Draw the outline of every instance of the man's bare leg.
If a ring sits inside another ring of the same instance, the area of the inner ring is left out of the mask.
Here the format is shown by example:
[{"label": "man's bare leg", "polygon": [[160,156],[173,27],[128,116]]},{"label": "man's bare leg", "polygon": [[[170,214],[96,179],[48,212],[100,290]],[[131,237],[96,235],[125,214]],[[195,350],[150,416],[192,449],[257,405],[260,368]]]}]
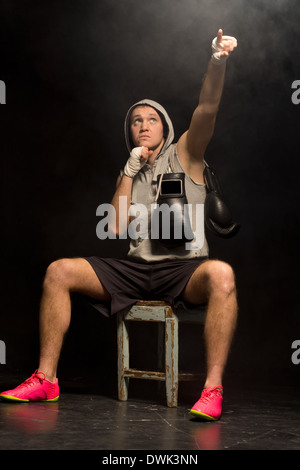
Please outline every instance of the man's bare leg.
[{"label": "man's bare leg", "polygon": [[215,260],[208,260],[198,267],[191,277],[183,293],[183,298],[189,302],[195,304],[208,303],[204,333],[205,337],[207,361],[207,374],[204,388],[221,385],[224,371],[233,337],[236,326],[238,309],[234,274],[232,268],[226,263]]},{"label": "man's bare leg", "polygon": [[58,363],[64,338],[70,324],[71,316],[71,301],[70,297],[72,292],[76,292],[84,294],[100,300],[110,300],[110,296],[99,280],[91,265],[84,258],[78,258],[74,259],[60,259],[50,264],[46,272],[43,288],[40,310],[40,360],[38,370],[44,373],[46,377],[49,381],[55,381],[56,377]]}]

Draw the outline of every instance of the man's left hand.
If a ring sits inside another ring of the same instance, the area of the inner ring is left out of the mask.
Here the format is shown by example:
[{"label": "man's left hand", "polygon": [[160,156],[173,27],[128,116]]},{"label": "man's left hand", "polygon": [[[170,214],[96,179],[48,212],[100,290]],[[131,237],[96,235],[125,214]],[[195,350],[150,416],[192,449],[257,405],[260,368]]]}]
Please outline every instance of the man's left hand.
[{"label": "man's left hand", "polygon": [[211,60],[216,64],[220,64],[225,62],[230,54],[237,46],[237,41],[235,37],[229,36],[223,36],[223,32],[222,29],[219,29],[217,36],[212,43],[212,56]]}]

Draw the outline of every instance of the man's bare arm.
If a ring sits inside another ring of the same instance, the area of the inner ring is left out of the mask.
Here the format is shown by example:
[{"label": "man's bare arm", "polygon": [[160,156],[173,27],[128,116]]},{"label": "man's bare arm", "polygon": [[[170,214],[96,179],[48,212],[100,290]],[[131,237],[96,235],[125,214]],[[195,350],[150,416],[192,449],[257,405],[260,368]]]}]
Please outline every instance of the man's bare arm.
[{"label": "man's bare arm", "polygon": [[[132,183],[133,179],[123,174],[123,176],[118,176],[116,184],[116,190],[112,199],[111,204],[115,207],[116,221],[115,230],[113,225],[110,224],[110,231],[115,232],[117,236],[120,236],[127,228],[129,221],[129,212],[131,197]],[[121,197],[125,197],[126,204],[124,204],[124,209],[126,206],[126,210],[120,213],[120,208],[119,199]]]},{"label": "man's bare arm", "polygon": [[[111,202],[115,209],[116,219],[115,230],[114,227],[114,223],[109,225],[110,231],[114,231],[118,237],[127,229],[129,222],[129,211],[131,200],[132,183],[134,177],[142,166],[146,163],[153,152],[146,147],[141,147],[133,149],[127,162],[124,168],[124,174],[118,177],[117,179],[115,192]],[[122,211],[120,211],[120,197],[124,197],[126,204],[122,205]]]},{"label": "man's bare arm", "polygon": [[236,41],[233,37],[223,36],[222,30],[218,30],[218,35],[216,40],[221,50],[218,54],[218,59],[211,60],[208,66],[207,72],[201,90],[198,105],[193,114],[191,122],[188,131],[183,134],[179,140],[177,149],[180,162],[187,173],[196,181],[203,182],[201,177],[203,168],[203,162],[204,156],[207,146],[211,139],[214,131],[216,119],[222,95],[226,68],[226,61],[221,58],[226,58],[229,54],[236,46]]}]

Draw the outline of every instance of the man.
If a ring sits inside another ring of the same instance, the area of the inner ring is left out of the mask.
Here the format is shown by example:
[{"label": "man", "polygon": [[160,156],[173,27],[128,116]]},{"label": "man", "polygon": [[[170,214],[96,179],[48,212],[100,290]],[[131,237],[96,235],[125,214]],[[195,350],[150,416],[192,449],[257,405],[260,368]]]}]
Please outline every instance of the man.
[{"label": "man", "polygon": [[[207,375],[202,395],[192,408],[191,413],[209,420],[219,419],[221,415],[223,390],[222,378],[236,324],[237,308],[235,281],[232,268],[224,262],[208,259],[208,248],[206,240],[202,243],[193,242],[188,250],[184,244],[171,249],[153,239],[141,228],[139,236],[131,238],[128,256],[125,260],[108,259],[96,257],[57,260],[48,267],[44,281],[40,312],[40,359],[37,371],[19,387],[0,394],[1,399],[16,401],[57,400],[59,395],[57,368],[64,336],[70,324],[71,312],[70,294],[77,291],[94,299],[96,308],[105,315],[112,315],[121,310],[128,308],[141,298],[156,298],[167,301],[176,308],[180,304],[184,306],[207,304],[205,331],[207,358]],[[201,91],[198,105],[193,114],[188,131],[182,135],[177,144],[171,144],[174,136],[171,120],[162,106],[150,100],[143,100],[130,108],[125,119],[125,137],[130,156],[118,181],[112,204],[115,208],[117,224],[114,229],[119,236],[127,227],[130,220],[128,214],[137,215],[134,211],[136,203],[144,205],[147,209],[146,218],[157,193],[159,176],[169,170],[184,173],[187,199],[190,204],[204,204],[206,192],[203,177],[205,150],[212,136],[223,88],[227,58],[237,45],[235,38],[224,36],[220,29],[212,45],[213,53]],[[119,203],[121,199],[127,201],[126,210],[119,214]]]}]

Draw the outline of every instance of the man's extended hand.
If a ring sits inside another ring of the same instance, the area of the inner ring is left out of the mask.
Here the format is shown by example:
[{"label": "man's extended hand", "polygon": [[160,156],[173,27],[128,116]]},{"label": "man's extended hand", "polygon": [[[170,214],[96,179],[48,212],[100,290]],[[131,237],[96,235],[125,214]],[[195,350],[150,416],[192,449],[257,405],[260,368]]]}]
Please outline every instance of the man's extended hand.
[{"label": "man's extended hand", "polygon": [[211,59],[213,63],[218,64],[224,63],[227,59],[229,55],[237,46],[237,41],[235,37],[229,36],[223,36],[223,32],[222,29],[219,29],[217,36],[212,42],[212,55]]}]

